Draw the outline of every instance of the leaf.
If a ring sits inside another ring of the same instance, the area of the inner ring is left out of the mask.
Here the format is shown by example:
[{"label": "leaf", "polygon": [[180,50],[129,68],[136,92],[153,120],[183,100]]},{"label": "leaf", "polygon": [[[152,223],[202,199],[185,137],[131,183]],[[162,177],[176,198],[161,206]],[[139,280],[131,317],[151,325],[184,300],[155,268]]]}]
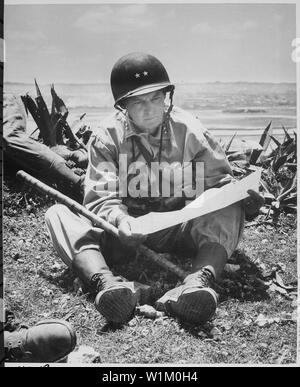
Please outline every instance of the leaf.
[{"label": "leaf", "polygon": [[264,197],[266,205],[267,204],[271,205],[271,204],[275,199],[274,195],[272,194],[273,193],[267,192],[263,195]]},{"label": "leaf", "polygon": [[273,196],[270,191],[270,188],[267,182],[266,182],[262,179],[261,178],[260,183],[261,185],[265,191],[269,194]]},{"label": "leaf", "polygon": [[289,155],[293,155],[296,151],[296,146],[293,140],[291,143],[287,144],[287,146],[286,146],[282,149],[282,153],[291,156]]},{"label": "leaf", "polygon": [[277,198],[278,201],[282,200],[284,198],[296,188],[297,177],[297,173],[295,173],[293,177],[289,179],[287,183],[280,193],[280,194]]},{"label": "leaf", "polygon": [[37,97],[42,97],[43,98],[39,87],[37,83],[36,79],[34,79],[36,90]]},{"label": "leaf", "polygon": [[28,93],[26,95],[22,97],[23,103],[25,104],[26,108],[29,112],[33,118],[37,125],[39,127],[41,123],[41,120],[37,105],[36,104],[34,100],[30,97]]},{"label": "leaf", "polygon": [[35,84],[36,88],[37,96],[35,99],[37,104],[40,117],[40,123],[39,128],[43,139],[45,144],[48,145],[52,146],[56,145],[56,139],[55,132],[53,132],[53,127],[51,122],[51,118],[46,104],[44,100],[36,80],[35,78]]},{"label": "leaf", "polygon": [[268,169],[273,161],[274,157],[272,156],[273,157],[268,157],[268,158],[262,161],[262,166],[264,169]]},{"label": "leaf", "polygon": [[84,124],[83,117],[86,115],[84,114],[78,119],[74,120],[70,126],[71,130],[76,134],[81,131],[85,129],[87,127]]},{"label": "leaf", "polygon": [[286,140],[292,140],[292,139],[287,130],[284,126],[285,125],[282,125],[282,129],[284,130],[286,138],[288,139]]},{"label": "leaf", "polygon": [[286,163],[285,165],[290,171],[294,173],[295,172],[297,171],[297,164],[295,163]]},{"label": "leaf", "polygon": [[232,142],[235,137],[237,133],[236,131],[229,141],[225,146],[225,152],[228,152],[232,143]]},{"label": "leaf", "polygon": [[260,156],[262,152],[262,150],[260,150],[254,149],[251,154],[250,161],[249,161],[251,165],[256,165],[256,163]]},{"label": "leaf", "polygon": [[279,148],[281,146],[281,144],[276,138],[271,135],[270,138],[271,136],[271,138]]},{"label": "leaf", "polygon": [[55,106],[54,101],[52,98],[51,113],[51,121],[53,122],[55,115],[56,111],[55,113]]},{"label": "leaf", "polygon": [[267,149],[271,140],[270,132],[271,128],[272,121],[270,121],[270,122],[264,130],[264,131],[260,139],[259,143],[262,147],[262,150],[253,150],[251,156],[250,160],[250,164],[255,165],[258,161],[263,152]]},{"label": "leaf", "polygon": [[281,205],[292,205],[292,206],[297,204],[297,193],[295,192],[296,193],[292,193],[288,196],[290,197],[285,198],[282,200],[281,201]]},{"label": "leaf", "polygon": [[59,113],[66,119],[68,114],[68,110],[63,101],[56,93],[54,87],[53,83],[51,86],[51,92],[52,98],[56,111]]},{"label": "leaf", "polygon": [[273,282],[269,288],[270,291],[274,292],[278,292],[285,295],[287,294],[287,290],[281,287],[275,283]]},{"label": "leaf", "polygon": [[289,205],[281,204],[281,208],[284,209],[286,209],[297,212],[297,205],[291,205],[293,204]]},{"label": "leaf", "polygon": [[283,166],[287,159],[287,155],[282,155],[284,156],[280,156],[273,164],[273,168],[274,172],[277,172],[280,167]]},{"label": "leaf", "polygon": [[280,275],[279,275],[277,271],[275,274],[275,279],[273,281],[282,288],[286,290],[288,290],[292,291],[297,290],[297,287],[293,286],[287,285],[284,284],[282,279]]},{"label": "leaf", "polygon": [[281,287],[285,288],[283,281],[281,277],[278,273],[277,271],[275,274],[275,280],[277,284]]},{"label": "leaf", "polygon": [[271,136],[270,132],[272,132],[271,127],[272,121],[270,121],[270,122],[266,128],[265,129],[263,133],[259,142],[259,143],[262,147],[263,148],[263,152],[266,151],[269,145],[271,140]]},{"label": "leaf", "polygon": [[295,152],[296,150],[296,148],[295,143],[293,139],[289,139],[291,140],[286,140],[281,146],[280,151],[280,155],[284,155],[285,154],[289,155]]},{"label": "leaf", "polygon": [[231,166],[231,168],[234,174],[234,176],[243,176],[245,174],[245,170],[242,168],[240,168],[235,165],[234,166],[234,162]]}]

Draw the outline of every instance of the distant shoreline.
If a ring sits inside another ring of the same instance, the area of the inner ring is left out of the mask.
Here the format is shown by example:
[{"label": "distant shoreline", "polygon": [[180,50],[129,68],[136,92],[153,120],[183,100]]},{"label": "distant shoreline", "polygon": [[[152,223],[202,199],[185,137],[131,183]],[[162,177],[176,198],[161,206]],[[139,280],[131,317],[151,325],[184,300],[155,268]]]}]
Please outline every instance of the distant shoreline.
[{"label": "distant shoreline", "polygon": [[[241,84],[256,85],[260,84],[261,85],[297,85],[297,81],[293,82],[271,82],[249,81],[213,81],[209,82],[197,81],[194,82],[190,81],[188,82],[174,82],[174,84],[179,86],[182,85],[192,85],[199,84],[208,85],[233,84],[237,85]],[[73,85],[87,85],[85,86],[92,85],[109,85],[109,82],[77,82],[50,82],[42,83],[44,82],[39,82],[40,85],[50,85],[53,83],[57,85],[64,85],[68,86]],[[4,85],[31,85],[35,82],[20,82],[8,81],[4,81]]]}]

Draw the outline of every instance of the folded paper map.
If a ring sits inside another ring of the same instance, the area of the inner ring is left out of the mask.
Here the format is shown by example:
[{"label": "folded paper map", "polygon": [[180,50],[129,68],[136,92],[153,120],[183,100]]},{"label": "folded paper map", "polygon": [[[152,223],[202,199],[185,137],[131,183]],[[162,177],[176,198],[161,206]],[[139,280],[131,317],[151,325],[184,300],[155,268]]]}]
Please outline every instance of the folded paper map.
[{"label": "folded paper map", "polygon": [[238,181],[232,182],[220,188],[213,188],[206,191],[182,209],[180,210],[168,212],[153,212],[137,218],[132,222],[132,232],[147,235],[193,219],[228,206],[234,203],[244,199],[250,195],[246,192],[250,189],[254,190],[258,192],[261,173],[261,169],[257,168],[256,170],[246,177]]}]

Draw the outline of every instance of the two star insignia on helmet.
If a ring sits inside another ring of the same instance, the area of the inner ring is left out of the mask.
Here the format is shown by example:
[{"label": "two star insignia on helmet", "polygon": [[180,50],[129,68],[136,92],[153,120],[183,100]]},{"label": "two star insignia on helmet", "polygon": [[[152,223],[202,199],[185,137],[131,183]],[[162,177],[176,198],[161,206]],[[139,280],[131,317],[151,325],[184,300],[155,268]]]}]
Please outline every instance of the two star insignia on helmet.
[{"label": "two star insignia on helmet", "polygon": [[147,76],[148,74],[147,70],[146,72],[145,70],[144,72],[140,74],[141,73],[136,73],[135,76],[136,78],[140,78],[141,75]]}]

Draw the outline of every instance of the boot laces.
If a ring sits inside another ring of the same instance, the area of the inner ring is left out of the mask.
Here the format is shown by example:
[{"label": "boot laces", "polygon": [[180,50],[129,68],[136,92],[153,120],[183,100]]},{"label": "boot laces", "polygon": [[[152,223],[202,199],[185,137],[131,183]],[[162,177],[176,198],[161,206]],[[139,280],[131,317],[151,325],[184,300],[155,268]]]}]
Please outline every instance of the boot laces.
[{"label": "boot laces", "polygon": [[93,276],[91,281],[97,293],[111,286],[115,285],[116,282],[125,282],[122,278],[118,276],[114,276],[111,272],[107,272],[105,273],[97,273]]},{"label": "boot laces", "polygon": [[198,285],[196,286],[205,287],[211,287],[211,286],[213,279],[213,275],[210,270],[209,270],[205,268],[203,269],[201,269],[194,273],[189,276],[188,277],[185,282],[189,282],[191,281],[196,283]]},{"label": "boot laces", "polygon": [[19,329],[21,329],[17,332],[14,332],[20,336],[16,339],[8,342],[7,351],[7,356],[6,354],[7,359],[11,361],[26,360],[31,359],[32,355],[31,351],[26,351],[24,347],[23,346],[23,341],[20,335],[21,335],[22,330],[28,330],[28,326],[22,324]]}]

